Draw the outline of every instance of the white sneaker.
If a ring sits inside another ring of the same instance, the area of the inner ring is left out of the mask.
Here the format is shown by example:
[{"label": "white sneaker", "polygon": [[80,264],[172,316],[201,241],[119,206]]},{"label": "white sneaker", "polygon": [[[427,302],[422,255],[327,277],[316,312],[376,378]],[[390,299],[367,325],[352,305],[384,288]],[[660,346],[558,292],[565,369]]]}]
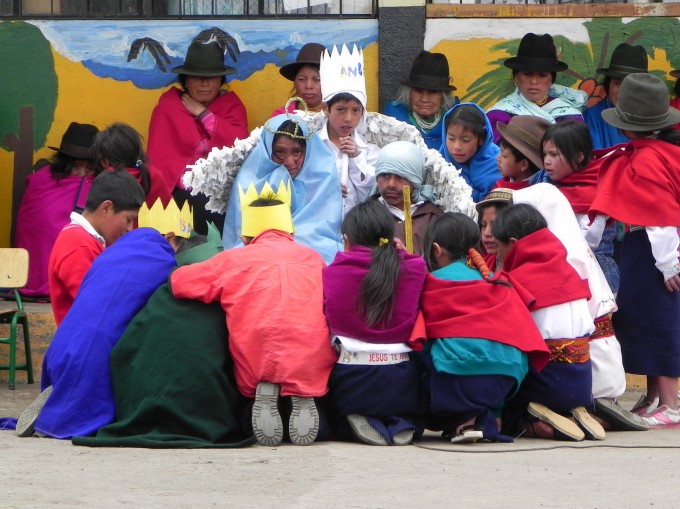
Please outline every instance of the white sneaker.
[{"label": "white sneaker", "polygon": [[680,428],[680,411],[671,409],[667,406],[663,405],[651,413],[647,414],[643,418],[651,428]]}]

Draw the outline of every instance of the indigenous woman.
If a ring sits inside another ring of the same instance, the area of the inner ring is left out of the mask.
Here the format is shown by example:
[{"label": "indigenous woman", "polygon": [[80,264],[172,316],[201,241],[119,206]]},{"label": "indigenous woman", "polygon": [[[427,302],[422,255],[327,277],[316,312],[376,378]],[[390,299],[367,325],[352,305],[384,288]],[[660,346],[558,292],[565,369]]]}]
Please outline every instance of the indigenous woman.
[{"label": "indigenous woman", "polygon": [[576,119],[583,120],[582,114],[587,98],[586,92],[555,84],[556,72],[568,70],[568,65],[557,58],[557,50],[552,37],[548,34],[540,35],[528,32],[520,42],[517,56],[505,60],[504,65],[512,70],[512,76],[516,86],[514,91],[490,108],[487,114],[494,133],[494,142],[498,143],[500,135],[497,129],[497,122],[507,124],[512,117],[518,115],[533,115],[544,119],[552,123],[566,119]]},{"label": "indigenous woman", "polygon": [[165,189],[173,194],[180,207],[188,199],[194,210],[194,229],[199,233],[206,234],[207,230],[206,220],[214,221],[220,229],[224,220],[223,215],[208,213],[205,209],[207,198],[200,196],[192,196],[184,189],[181,179],[188,165],[205,156],[215,147],[232,146],[236,138],[243,139],[248,136],[245,106],[234,92],[222,89],[226,75],[235,73],[236,69],[224,65],[224,52],[217,42],[203,43],[196,41],[190,45],[184,64],[171,70],[178,75],[180,88],[174,87],[163,93],[152,114],[149,130],[148,153],[151,163],[162,171]]},{"label": "indigenous woman", "polygon": [[[293,88],[290,97],[298,97],[304,100],[307,111],[313,112],[317,112],[321,111],[322,99],[320,73],[319,75],[321,54],[327,49],[322,45],[317,43],[308,43],[301,48],[294,62],[285,65],[280,68],[280,74],[285,78],[293,82]],[[293,112],[297,110],[304,110],[305,108],[297,100],[290,103],[287,108],[283,107],[278,109],[273,112],[272,117],[287,112]]]},{"label": "indigenous woman", "polygon": [[421,134],[427,146],[438,151],[442,145],[442,127],[444,114],[453,106],[459,102],[457,97],[451,93],[457,89],[450,84],[449,64],[445,54],[421,51],[416,57],[411,68],[409,78],[403,82],[397,93],[397,99],[387,104],[384,113],[397,119],[415,126]]}]

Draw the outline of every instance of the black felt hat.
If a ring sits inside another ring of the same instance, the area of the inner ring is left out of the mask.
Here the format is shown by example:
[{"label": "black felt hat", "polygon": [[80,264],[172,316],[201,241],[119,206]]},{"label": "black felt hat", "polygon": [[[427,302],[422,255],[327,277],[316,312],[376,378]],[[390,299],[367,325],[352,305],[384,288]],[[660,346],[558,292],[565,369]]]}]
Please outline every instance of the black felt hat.
[{"label": "black felt hat", "polygon": [[60,147],[47,147],[71,157],[78,159],[93,159],[92,146],[96,135],[99,131],[96,126],[89,124],[83,124],[72,122],[67,129],[62,138]]},{"label": "black felt hat", "polygon": [[445,55],[440,53],[433,53],[426,51],[421,51],[416,57],[413,62],[408,80],[402,81],[402,84],[411,87],[439,91],[455,91],[456,87],[450,85],[451,78],[449,72],[449,66],[448,61]]},{"label": "black felt hat", "polygon": [[614,50],[611,57],[609,67],[597,69],[596,73],[618,79],[623,79],[628,75],[634,73],[644,73],[648,72],[648,58],[645,49],[640,45],[635,46],[625,43],[621,43]]},{"label": "black felt hat", "polygon": [[326,49],[323,45],[316,43],[308,43],[301,48],[298,53],[295,61],[289,64],[282,66],[279,71],[282,76],[291,81],[295,80],[296,75],[300,68],[306,65],[310,65],[319,68],[321,55]]},{"label": "black felt hat", "polygon": [[557,72],[567,70],[569,65],[557,59],[557,50],[551,35],[547,34],[539,35],[532,33],[528,33],[523,36],[520,42],[518,49],[517,56],[505,60],[504,65],[512,70],[531,72]]},{"label": "black felt hat", "polygon": [[172,72],[185,75],[206,77],[221,76],[235,73],[237,69],[224,65],[224,53],[220,45],[216,42],[203,43],[195,40],[188,48],[186,57],[183,65],[173,68]]}]

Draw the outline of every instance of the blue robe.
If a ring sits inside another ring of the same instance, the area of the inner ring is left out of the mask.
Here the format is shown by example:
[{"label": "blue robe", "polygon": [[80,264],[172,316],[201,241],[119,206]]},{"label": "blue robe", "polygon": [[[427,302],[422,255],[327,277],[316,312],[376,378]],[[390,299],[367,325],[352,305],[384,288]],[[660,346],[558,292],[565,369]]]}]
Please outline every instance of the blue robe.
[{"label": "blue robe", "polygon": [[[410,115],[407,107],[398,101],[391,101],[385,107],[384,114],[414,126],[420,133],[428,147],[438,151],[442,144],[442,132],[443,118],[427,132],[423,130],[416,124],[414,122]],[[456,105],[458,102],[458,98],[456,98]]]},{"label": "blue robe", "polygon": [[[444,115],[441,127],[442,144],[438,149],[445,159],[456,167],[461,169],[461,175],[472,188],[472,197],[475,202],[479,202],[485,198],[501,177],[497,159],[501,149],[493,141],[493,133],[491,124],[483,110],[474,103],[462,103],[453,107]],[[462,163],[455,161],[446,146],[446,119],[457,108],[462,106],[472,106],[479,110],[485,121],[485,137],[482,144],[469,161]]]},{"label": "blue robe", "polygon": [[[291,208],[296,242],[316,250],[324,259],[326,263],[332,262],[336,253],[342,249],[340,229],[343,206],[340,183],[333,155],[318,136],[314,134],[306,142],[305,159],[301,170],[292,181],[292,201]],[[285,166],[277,164],[271,159],[274,134],[265,127],[262,130],[262,139],[244,162],[235,178],[228,204],[223,235],[224,249],[241,246],[241,210],[239,186],[245,191],[250,184],[254,184],[259,193],[265,182],[269,182],[274,190],[278,190],[280,183],[290,181],[290,176]],[[273,117],[268,122],[269,128],[276,129],[286,120],[300,118],[290,114]],[[309,128],[302,122],[303,134],[309,135]]]},{"label": "blue robe", "polygon": [[590,131],[592,142],[593,150],[611,147],[623,143],[628,143],[629,139],[625,136],[621,130],[606,123],[601,116],[601,112],[607,109],[614,107],[608,97],[595,105],[585,110],[583,114],[586,123]]},{"label": "blue robe", "polygon": [[124,235],[98,257],[86,275],[72,307],[57,330],[44,358],[41,385],[43,389],[52,385],[53,391],[38,417],[35,430],[53,438],[68,438],[78,435],[92,435],[101,427],[112,422],[115,417],[115,406],[110,374],[109,359],[111,351],[124,332],[128,324],[157,288],[166,281],[175,264],[173,249],[164,237],[154,230],[147,228],[140,228]]}]

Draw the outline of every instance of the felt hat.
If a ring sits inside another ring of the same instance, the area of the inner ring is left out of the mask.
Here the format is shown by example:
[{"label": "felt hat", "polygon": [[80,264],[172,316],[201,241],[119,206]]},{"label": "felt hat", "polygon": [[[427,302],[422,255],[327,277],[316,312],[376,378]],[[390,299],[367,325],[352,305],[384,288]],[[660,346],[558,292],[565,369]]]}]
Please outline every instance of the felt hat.
[{"label": "felt hat", "polygon": [[513,189],[504,188],[496,188],[489,192],[489,194],[481,201],[476,204],[475,207],[479,215],[481,215],[484,208],[489,205],[504,204],[512,204]]},{"label": "felt hat", "polygon": [[508,124],[497,122],[497,128],[504,140],[518,150],[534,164],[539,168],[543,168],[543,162],[541,146],[541,139],[548,128],[551,124],[547,120],[531,115],[519,115],[511,118]]},{"label": "felt hat", "polygon": [[59,152],[65,155],[79,159],[93,159],[92,146],[96,135],[99,131],[96,126],[89,124],[83,124],[72,122],[68,127],[62,138],[60,147],[49,146],[48,148]]},{"label": "felt hat", "polygon": [[300,49],[294,62],[282,66],[279,71],[282,76],[291,81],[294,81],[297,73],[302,66],[309,65],[319,68],[321,55],[326,49],[323,45],[316,43],[307,43]]},{"label": "felt hat", "polygon": [[668,73],[673,77],[677,79],[680,79],[680,70],[673,70]]},{"label": "felt hat", "polygon": [[618,128],[631,131],[653,131],[674,125],[680,121],[680,111],[669,106],[669,93],[665,82],[653,74],[643,73],[634,73],[625,77],[620,86],[617,106],[602,111],[601,116],[606,123]]},{"label": "felt hat", "polygon": [[411,87],[439,91],[455,91],[456,87],[450,85],[451,78],[449,72],[449,66],[448,61],[445,55],[440,53],[433,53],[426,51],[421,51],[416,57],[413,62],[408,79],[403,81],[402,84]]},{"label": "felt hat", "polygon": [[173,68],[172,72],[185,75],[206,77],[221,76],[235,73],[237,69],[224,65],[224,53],[220,45],[216,42],[203,43],[198,41],[193,41],[189,47],[183,65]]},{"label": "felt hat", "polygon": [[634,46],[626,43],[622,43],[615,48],[610,59],[609,67],[597,69],[596,73],[618,79],[622,79],[626,76],[633,73],[644,73],[648,72],[648,57],[644,48],[638,45]]},{"label": "felt hat", "polygon": [[557,55],[557,50],[552,36],[548,34],[539,35],[532,33],[527,33],[521,39],[516,56],[505,60],[504,65],[512,70],[531,72],[555,72],[567,70],[569,65],[558,60]]}]

